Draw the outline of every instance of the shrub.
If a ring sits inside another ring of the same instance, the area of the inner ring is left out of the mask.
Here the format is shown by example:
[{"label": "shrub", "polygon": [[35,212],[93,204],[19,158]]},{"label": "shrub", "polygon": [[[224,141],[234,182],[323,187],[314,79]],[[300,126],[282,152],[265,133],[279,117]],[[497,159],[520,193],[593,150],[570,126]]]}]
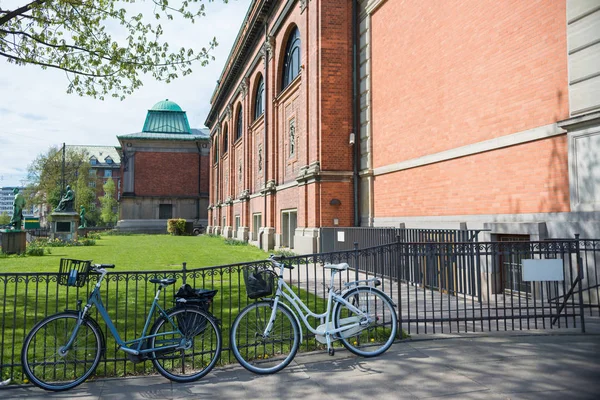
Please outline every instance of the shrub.
[{"label": "shrub", "polygon": [[101,239],[101,237],[100,233],[96,232],[88,232],[86,236],[86,238],[90,239],[97,240]]},{"label": "shrub", "polygon": [[286,249],[277,249],[279,250],[274,250],[272,253],[276,255],[278,255],[286,257],[294,257],[298,255],[294,252],[290,250]]},{"label": "shrub", "polygon": [[244,246],[248,245],[248,243],[235,239],[225,239],[224,242],[227,245],[240,246]]},{"label": "shrub", "polygon": [[86,246],[94,246],[96,243],[95,239],[89,238],[84,238],[79,240],[79,245]]},{"label": "shrub", "polygon": [[181,218],[177,219],[169,219],[168,221],[167,230],[170,234],[175,235],[181,235],[185,234],[185,228],[186,220]]}]

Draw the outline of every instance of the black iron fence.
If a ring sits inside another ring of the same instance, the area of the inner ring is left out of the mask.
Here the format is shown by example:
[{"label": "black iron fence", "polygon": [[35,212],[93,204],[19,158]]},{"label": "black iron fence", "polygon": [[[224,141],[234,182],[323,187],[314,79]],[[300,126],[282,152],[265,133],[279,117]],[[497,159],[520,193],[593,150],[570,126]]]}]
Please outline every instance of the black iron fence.
[{"label": "black iron fence", "polygon": [[[600,240],[554,240],[539,242],[470,242],[438,243],[430,242],[408,243],[398,242],[366,248],[324,253],[288,258],[295,268],[286,272],[286,278],[309,307],[324,312],[329,270],[322,268],[323,264],[345,262],[354,268],[338,275],[337,287],[351,280],[375,277],[380,278],[380,288],[392,298],[397,306],[400,328],[411,335],[420,334],[566,328],[584,330],[586,316],[597,317],[600,312],[599,296]],[[245,267],[265,263],[261,261],[197,269],[186,268],[185,264],[177,270],[124,272],[116,270],[108,274],[102,290],[103,301],[118,330],[126,341],[138,336],[157,287],[148,280],[158,277],[174,277],[197,288],[218,289],[211,312],[221,321],[224,342],[221,364],[236,362],[229,350],[229,327],[238,312],[251,301],[246,296],[242,273]],[[20,362],[20,351],[23,339],[36,322],[48,315],[68,309],[75,309],[77,299],[85,299],[94,282],[94,277],[82,288],[57,286],[57,273],[5,273],[0,275],[0,375],[5,379],[11,376],[18,384],[23,378]],[[139,374],[153,369],[151,363],[132,364],[111,337],[107,335],[107,352],[97,371],[100,376]],[[524,280],[521,268],[523,260],[558,260],[562,271],[562,279],[541,282]],[[170,307],[179,283],[163,290],[161,301],[163,307]],[[314,349],[320,345],[305,331],[303,349]],[[100,316],[94,315],[104,332],[108,332]]]},{"label": "black iron fence", "polygon": [[439,229],[427,229],[407,228],[385,227],[326,227],[320,229],[320,249],[322,253],[354,249],[355,243],[364,248],[393,243],[398,241],[406,243],[413,242],[444,242],[448,243],[457,242],[477,242],[479,234],[483,230]]}]

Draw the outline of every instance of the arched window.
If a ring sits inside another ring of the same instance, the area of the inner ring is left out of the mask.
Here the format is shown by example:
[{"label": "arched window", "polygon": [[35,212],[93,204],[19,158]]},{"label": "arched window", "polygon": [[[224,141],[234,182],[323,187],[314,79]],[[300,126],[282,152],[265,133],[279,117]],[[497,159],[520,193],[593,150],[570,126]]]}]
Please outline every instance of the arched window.
[{"label": "arched window", "polygon": [[236,140],[240,139],[242,137],[243,133],[243,115],[242,108],[241,104],[238,108],[237,114],[236,125]]},{"label": "arched window", "polygon": [[257,119],[264,114],[265,96],[265,87],[263,78],[261,76],[258,82],[255,99],[255,113],[254,117]]},{"label": "arched window", "polygon": [[222,152],[224,156],[227,153],[228,149],[228,132],[227,125],[225,125],[223,132],[223,148]]},{"label": "arched window", "polygon": [[301,56],[300,51],[300,35],[299,31],[296,27],[292,32],[288,40],[285,53],[284,60],[282,82],[282,90],[286,88],[299,74],[300,70],[300,60]]},{"label": "arched window", "polygon": [[217,163],[218,161],[219,156],[218,147],[218,142],[215,142],[213,147],[214,155],[214,163]]}]

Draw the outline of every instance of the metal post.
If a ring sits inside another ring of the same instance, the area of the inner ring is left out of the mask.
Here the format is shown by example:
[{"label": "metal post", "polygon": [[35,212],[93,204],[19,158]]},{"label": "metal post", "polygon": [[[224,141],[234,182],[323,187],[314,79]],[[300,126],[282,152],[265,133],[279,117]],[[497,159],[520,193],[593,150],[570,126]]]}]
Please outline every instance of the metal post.
[{"label": "metal post", "polygon": [[578,281],[579,303],[580,315],[581,329],[582,333],[585,333],[585,318],[584,314],[583,293],[582,285],[583,275],[583,263],[580,254],[580,245],[579,240],[580,242],[579,234],[575,234],[576,246],[577,267],[578,275]]},{"label": "metal post", "polygon": [[354,242],[354,261],[355,277],[355,281],[358,281],[359,279],[358,264],[358,242]]},{"label": "metal post", "polygon": [[187,271],[186,266],[186,262],[183,262],[182,265],[182,279],[184,286],[186,283],[186,277]]}]

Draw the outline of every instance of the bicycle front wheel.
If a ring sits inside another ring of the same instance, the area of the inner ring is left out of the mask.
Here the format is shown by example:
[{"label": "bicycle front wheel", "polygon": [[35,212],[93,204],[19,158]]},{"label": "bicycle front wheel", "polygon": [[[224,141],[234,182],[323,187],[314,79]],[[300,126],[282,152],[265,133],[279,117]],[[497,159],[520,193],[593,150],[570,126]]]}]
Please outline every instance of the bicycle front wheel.
[{"label": "bicycle front wheel", "polygon": [[84,382],[94,371],[99,363],[102,352],[102,337],[98,325],[87,319],[82,320],[70,350],[64,347],[68,342],[72,334],[78,325],[78,315],[74,313],[60,313],[44,319],[34,326],[25,339],[21,354],[23,369],[29,380],[37,386],[47,390],[58,391],[70,389]]},{"label": "bicycle front wheel", "polygon": [[[222,345],[222,338],[220,329],[215,319],[208,313],[199,308],[187,308],[175,309],[168,311],[168,319],[164,317],[159,318],[151,329],[151,335],[157,335],[149,339],[149,348],[158,349],[152,353],[151,359],[154,365],[161,375],[175,382],[189,382],[197,380],[209,373],[215,365],[220,356]],[[167,350],[163,347],[175,345],[178,347]]]},{"label": "bicycle front wheel", "polygon": [[243,367],[252,372],[259,374],[270,374],[280,371],[290,363],[298,351],[300,339],[300,328],[295,318],[289,310],[280,304],[277,308],[272,329],[268,335],[264,335],[272,313],[273,307],[273,301],[261,301],[250,305],[243,309],[233,322],[230,334],[230,343],[234,356]]},{"label": "bicycle front wheel", "polygon": [[377,289],[366,287],[357,287],[344,294],[343,298],[363,313],[357,314],[351,310],[343,303],[338,303],[334,311],[334,326],[338,328],[348,325],[348,330],[339,333],[343,345],[354,354],[365,357],[373,357],[384,353],[392,344],[396,337],[398,325],[396,312],[393,304],[385,294]]}]

